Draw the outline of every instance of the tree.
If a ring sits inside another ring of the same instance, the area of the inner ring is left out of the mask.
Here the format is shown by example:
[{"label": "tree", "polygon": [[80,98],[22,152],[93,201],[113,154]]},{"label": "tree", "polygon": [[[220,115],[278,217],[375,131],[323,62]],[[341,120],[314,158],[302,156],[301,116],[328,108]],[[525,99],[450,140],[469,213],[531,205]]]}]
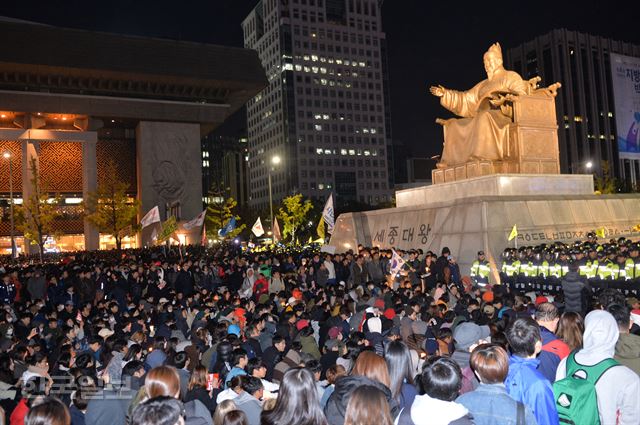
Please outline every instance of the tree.
[{"label": "tree", "polygon": [[240,216],[235,214],[237,206],[237,201],[232,197],[228,195],[229,189],[224,187],[220,184],[214,183],[209,193],[210,201],[207,206],[206,222],[207,234],[217,238],[218,236],[218,231],[226,225],[232,217],[235,217],[237,227],[225,236],[229,238],[234,238],[242,232],[246,228],[246,224],[239,224],[241,220]]},{"label": "tree", "polygon": [[602,172],[602,176],[594,175],[594,183],[595,191],[600,194],[613,194],[617,192],[617,183],[615,179],[612,174],[611,168],[608,161],[602,161],[601,166]]},{"label": "tree", "polygon": [[55,233],[54,221],[60,216],[60,210],[61,196],[55,195],[52,199],[46,189],[41,184],[36,159],[31,156],[29,164],[31,175],[30,184],[31,182],[32,192],[30,196],[24,198],[21,206],[17,206],[16,210],[17,228],[31,244],[37,245],[39,249],[40,260],[42,263],[44,252],[44,245],[48,237],[58,237]]},{"label": "tree", "polygon": [[313,207],[312,201],[306,199],[303,203],[303,198],[302,194],[296,194],[291,196],[287,197],[282,200],[283,208],[280,207],[278,217],[281,221],[283,225],[283,238],[285,238],[289,235],[291,235],[291,244],[295,243],[296,232],[307,221],[309,213]]},{"label": "tree", "polygon": [[87,200],[84,205],[85,216],[89,222],[95,226],[100,233],[110,234],[115,238],[117,250],[121,250],[122,240],[126,234],[125,230],[130,226],[133,227],[139,206],[139,201],[128,196],[127,192],[129,185],[117,178],[116,166],[114,162],[110,161],[107,165],[104,181],[99,184],[97,190],[88,194]]}]

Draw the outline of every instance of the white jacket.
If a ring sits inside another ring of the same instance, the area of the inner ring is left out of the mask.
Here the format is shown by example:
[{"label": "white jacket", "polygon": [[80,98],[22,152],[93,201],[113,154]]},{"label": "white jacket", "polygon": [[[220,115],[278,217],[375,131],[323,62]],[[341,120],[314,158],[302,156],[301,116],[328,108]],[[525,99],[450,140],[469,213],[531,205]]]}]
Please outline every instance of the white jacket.
[{"label": "white jacket", "polygon": [[[611,368],[605,372],[596,384],[598,408],[602,425],[640,425],[640,377],[630,369],[625,366],[620,365]],[[575,356],[577,363],[587,366],[593,365],[605,359],[614,357],[615,346],[619,336],[618,326],[611,314],[603,310],[596,310],[591,312],[586,316],[583,348]],[[556,375],[556,381],[566,376],[566,358],[559,363]]]},{"label": "white jacket", "polygon": [[415,425],[447,425],[451,422],[461,418],[469,413],[467,409],[461,404],[451,401],[445,401],[433,398],[425,394],[416,396],[411,407],[411,419]]}]

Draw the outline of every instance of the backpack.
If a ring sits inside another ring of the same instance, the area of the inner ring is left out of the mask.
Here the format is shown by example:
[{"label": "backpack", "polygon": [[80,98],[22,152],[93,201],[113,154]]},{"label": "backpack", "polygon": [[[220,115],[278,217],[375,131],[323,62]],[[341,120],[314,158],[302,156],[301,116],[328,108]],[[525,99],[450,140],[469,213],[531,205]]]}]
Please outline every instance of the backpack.
[{"label": "backpack", "polygon": [[566,368],[566,377],[553,383],[554,398],[561,423],[573,424],[577,425],[586,424],[600,425],[600,420],[597,401],[597,397],[595,385],[603,374],[612,367],[620,364],[613,359],[606,359],[592,366],[584,366],[576,362],[574,351],[567,357]]}]

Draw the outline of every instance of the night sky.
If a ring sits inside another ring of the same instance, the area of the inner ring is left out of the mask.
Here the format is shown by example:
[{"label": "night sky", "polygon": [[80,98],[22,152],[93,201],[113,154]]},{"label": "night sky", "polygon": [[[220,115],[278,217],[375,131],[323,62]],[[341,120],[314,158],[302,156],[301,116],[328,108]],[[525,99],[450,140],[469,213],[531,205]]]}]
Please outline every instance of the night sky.
[{"label": "night sky", "polygon": [[[427,85],[438,84],[457,89],[466,89],[485,77],[482,62],[482,55],[489,45],[499,40],[505,50],[556,28],[565,28],[640,44],[640,21],[636,2],[586,1],[473,2],[473,7],[457,1],[386,0],[383,9],[383,25],[388,40],[391,84],[393,137],[408,146],[413,156],[429,156],[440,153],[442,136],[440,127],[433,123],[436,117],[446,115],[435,98],[428,94]],[[258,0],[145,1],[139,0],[111,0],[90,2],[73,0],[64,2],[20,1],[0,1],[0,15],[66,27],[195,41],[242,47],[241,22]],[[243,123],[242,116],[235,116],[226,127],[231,131]]]}]

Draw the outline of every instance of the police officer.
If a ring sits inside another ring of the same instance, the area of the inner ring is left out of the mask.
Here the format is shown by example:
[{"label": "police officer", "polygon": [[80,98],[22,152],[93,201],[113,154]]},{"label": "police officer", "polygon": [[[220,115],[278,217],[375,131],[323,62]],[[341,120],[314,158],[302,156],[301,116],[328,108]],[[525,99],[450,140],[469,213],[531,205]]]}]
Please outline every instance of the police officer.
[{"label": "police officer", "polygon": [[477,254],[477,260],[475,260],[471,267],[470,276],[474,284],[474,285],[482,287],[488,284],[488,281],[490,270],[489,262],[486,259],[484,251],[479,251]]},{"label": "police officer", "polygon": [[616,261],[611,267],[611,279],[616,280],[622,281],[627,280],[627,276],[626,257],[623,251],[619,251],[616,255]]},{"label": "police officer", "polygon": [[16,294],[16,289],[14,284],[11,280],[10,274],[4,274],[0,283],[0,302],[7,304],[11,304],[14,302]]},{"label": "police officer", "polygon": [[630,245],[629,252],[629,257],[626,261],[625,267],[627,274],[627,279],[632,280],[636,280],[640,278],[640,246],[637,242]]}]

